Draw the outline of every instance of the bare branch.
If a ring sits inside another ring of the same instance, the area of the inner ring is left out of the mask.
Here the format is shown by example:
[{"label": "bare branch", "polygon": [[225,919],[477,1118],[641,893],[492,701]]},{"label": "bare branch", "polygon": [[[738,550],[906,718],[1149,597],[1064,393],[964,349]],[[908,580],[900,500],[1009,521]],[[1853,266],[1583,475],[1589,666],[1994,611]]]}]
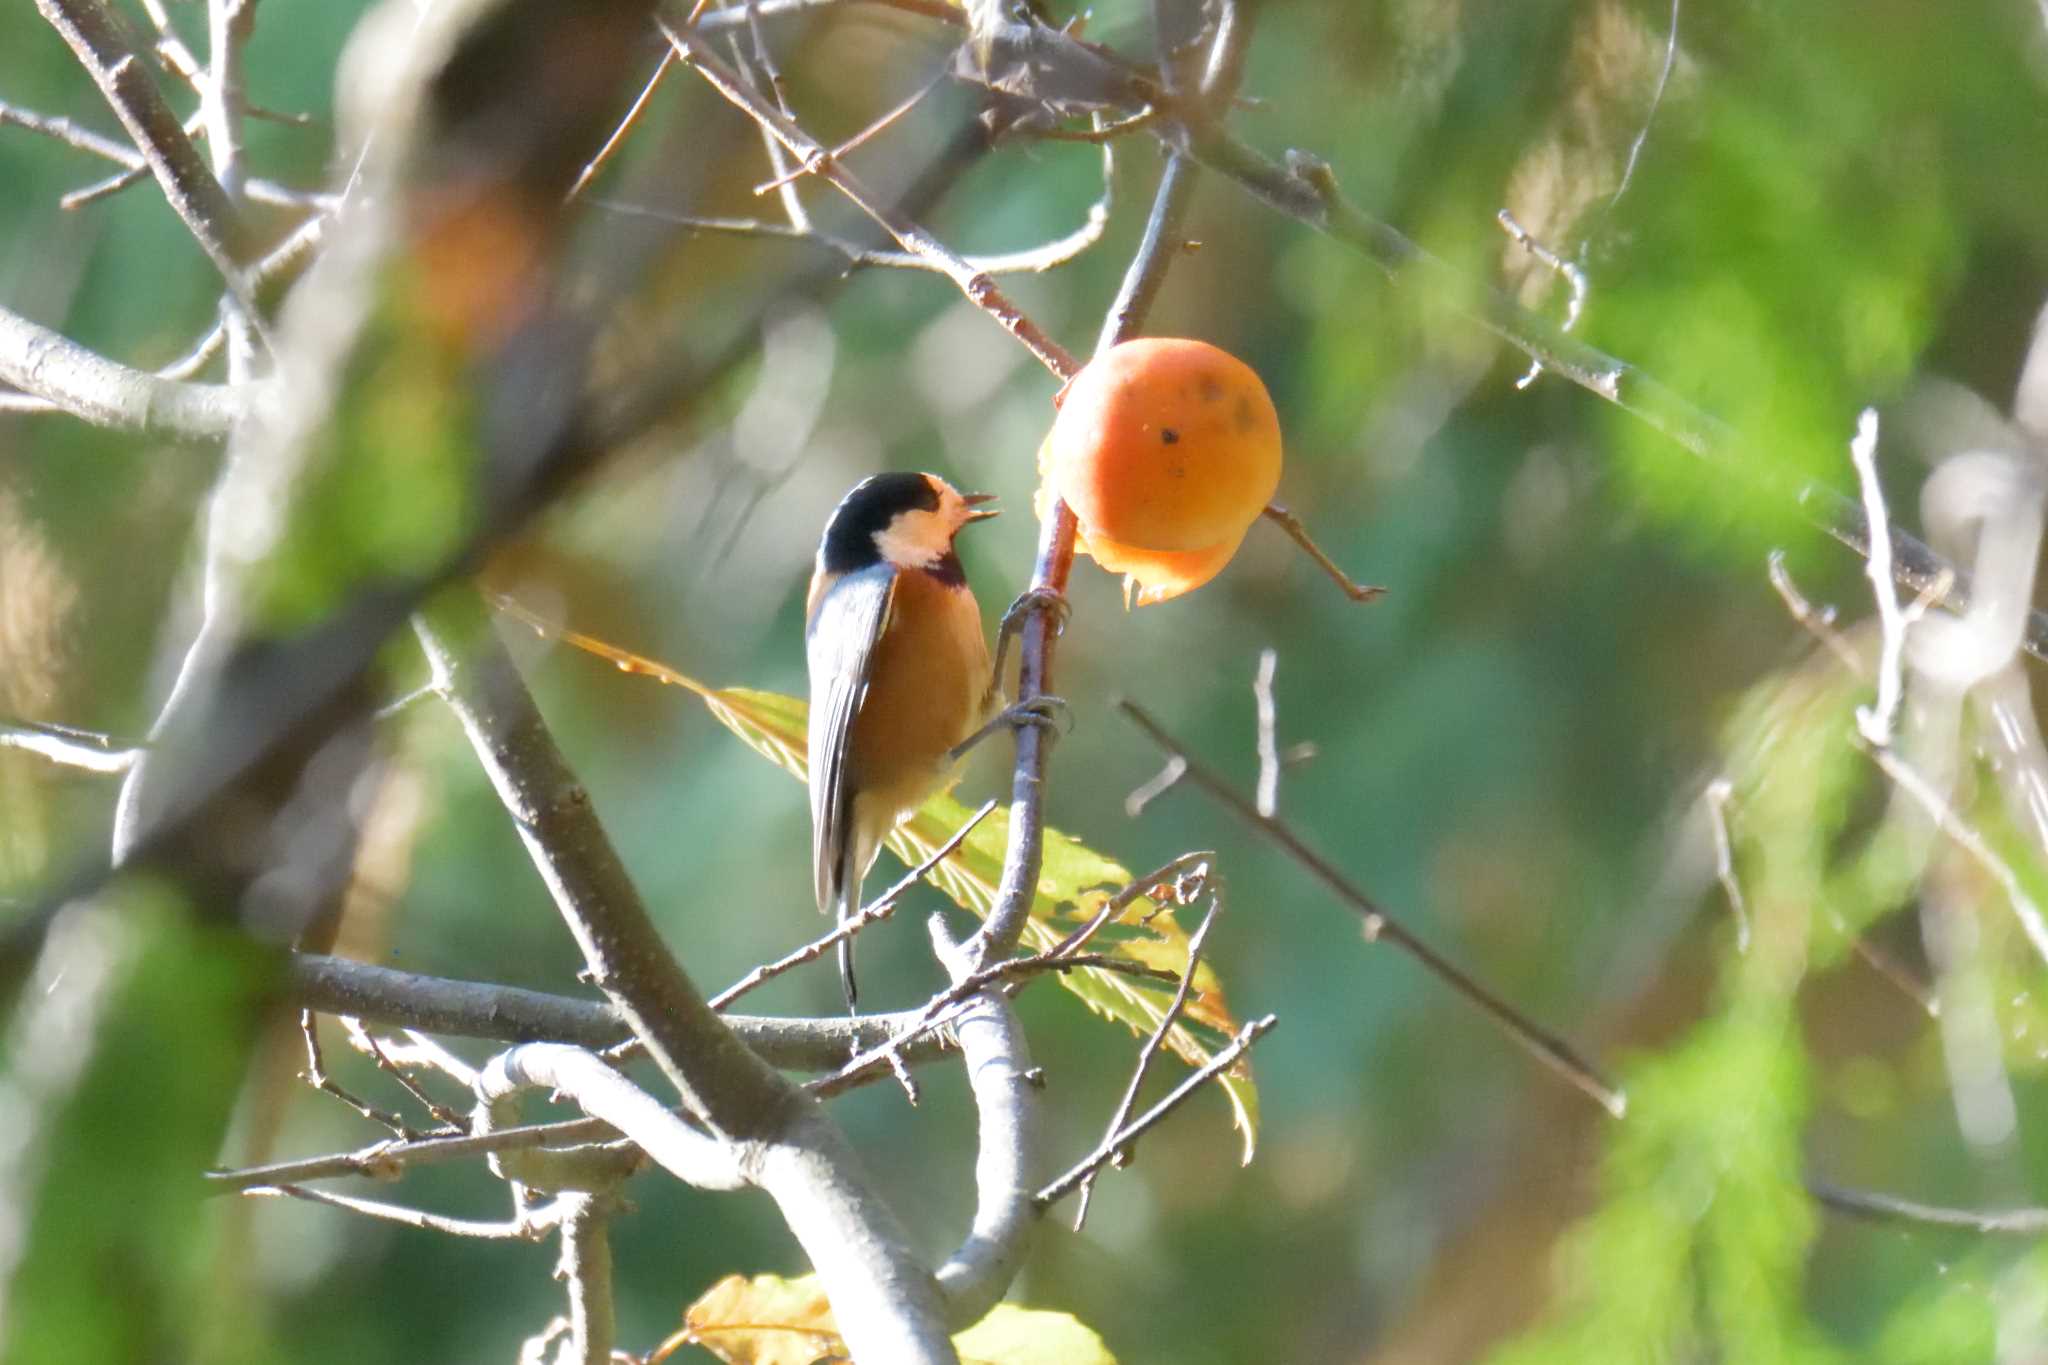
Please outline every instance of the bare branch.
[{"label": "bare branch", "polygon": [[654,94],[676,58],[673,48],[664,48],[661,58],[645,85],[617,126],[590,162],[585,165],[565,195],[565,201],[573,201],[601,170],[640,121]]},{"label": "bare branch", "polygon": [[66,42],[103,93],[157,179],[169,203],[253,321],[259,315],[243,268],[250,254],[250,236],[232,200],[199,153],[115,19],[100,0],[37,0],[38,8]]},{"label": "bare branch", "polygon": [[239,1191],[246,1196],[262,1198],[290,1198],[337,1208],[376,1219],[460,1237],[485,1240],[512,1240],[539,1241],[548,1229],[544,1221],[523,1218],[498,1222],[488,1222],[449,1217],[386,1202],[369,1200],[311,1188],[293,1183],[251,1186]]},{"label": "bare branch", "polygon": [[613,1260],[608,1234],[610,1222],[622,1206],[618,1198],[607,1191],[578,1192],[562,1195],[561,1246],[557,1275],[565,1283],[569,1306],[570,1353],[567,1361],[577,1365],[611,1365],[616,1332]]},{"label": "bare branch", "polygon": [[1126,795],[1123,805],[1127,817],[1135,819],[1155,800],[1173,788],[1186,775],[1187,761],[1177,754],[1169,757],[1158,773]]},{"label": "bare branch", "polygon": [[2048,1208],[2022,1208],[1993,1211],[1980,1211],[1925,1204],[1882,1193],[1849,1189],[1811,1176],[1806,1183],[1809,1194],[1824,1207],[1849,1216],[1879,1222],[1965,1230],[1987,1235],[2002,1235],[2034,1238],[2048,1235]]},{"label": "bare branch", "polygon": [[1073,1192],[1092,1174],[1115,1159],[1116,1155],[1187,1100],[1204,1084],[1236,1063],[1238,1058],[1279,1022],[1276,1016],[1270,1014],[1246,1023],[1230,1042],[1166,1096],[1119,1131],[1111,1134],[1088,1156],[1034,1196],[1041,1209]]},{"label": "bare branch", "polygon": [[139,170],[144,164],[141,156],[129,146],[60,116],[45,116],[0,99],[0,126],[14,125],[60,141],[74,148],[113,162],[128,170]]},{"label": "bare branch", "polygon": [[852,1056],[835,1074],[809,1082],[806,1088],[818,1098],[828,1098],[850,1088],[879,1069],[894,1066],[904,1056],[903,1050],[924,1035],[952,1023],[956,1007],[992,985],[1034,977],[1049,973],[1091,968],[1178,985],[1179,975],[1163,969],[1104,955],[1072,953],[1059,957],[1050,952],[1005,960],[979,970],[934,997],[919,1010],[909,1026],[881,1044]]},{"label": "bare branch", "polygon": [[995,807],[997,802],[991,797],[930,855],[859,912],[836,927],[832,932],[775,962],[756,968],[740,981],[711,998],[711,1007],[722,1012],[730,1004],[769,979],[806,962],[814,960],[871,924],[892,914],[901,897],[955,850]]},{"label": "bare branch", "polygon": [[736,1190],[749,1183],[736,1148],[673,1113],[594,1053],[561,1044],[522,1044],[495,1057],[478,1075],[477,1094],[486,1104],[535,1088],[558,1093],[626,1136],[660,1166],[687,1183],[705,1190]]},{"label": "bare branch", "polygon": [[568,769],[478,599],[468,593],[445,595],[431,622],[423,615],[414,622],[442,696],[455,712],[586,959],[592,980],[613,1001],[689,1107],[721,1137],[773,1134],[797,1102],[793,1092],[726,1029],[668,951],[591,806],[589,796]]},{"label": "bare branch", "polygon": [[586,1119],[503,1128],[479,1135],[430,1136],[382,1141],[354,1151],[229,1170],[210,1170],[203,1176],[210,1193],[234,1193],[258,1186],[350,1177],[384,1180],[396,1178],[411,1166],[438,1164],[524,1149],[580,1145],[617,1138],[617,1130],[599,1119]]},{"label": "bare branch", "polygon": [[680,1162],[684,1178],[730,1175],[769,1193],[826,1286],[838,1321],[856,1356],[921,1365],[955,1362],[938,1283],[917,1260],[895,1214],[869,1189],[843,1136],[821,1111],[743,1045],[718,1019],[664,945],[580,785],[564,763],[478,598],[464,593],[415,622],[439,680],[578,943],[594,983],[608,994],[707,1133],[693,1142],[657,1103],[608,1082],[609,1066],[569,1060],[577,1050],[532,1043],[507,1055],[504,1080],[547,1085],[559,1080],[591,1088],[579,1098],[614,1120],[649,1125],[656,1160]]},{"label": "bare branch", "polygon": [[1704,792],[1702,800],[1709,817],[1714,842],[1716,871],[1736,927],[1737,952],[1747,952],[1750,943],[1751,926],[1743,891],[1735,869],[1726,808],[1733,797],[1733,785],[1725,775],[1709,783]]},{"label": "bare branch", "polygon": [[1278,652],[1269,647],[1261,650],[1258,669],[1253,682],[1256,722],[1256,746],[1259,768],[1255,808],[1260,816],[1270,818],[1276,816],[1280,767],[1276,736],[1277,710],[1273,689]]},{"label": "bare branch", "polygon": [[244,413],[249,402],[248,391],[224,386],[178,382],[122,365],[0,307],[0,379],[91,424],[119,430],[209,440],[224,438]]},{"label": "bare branch", "polygon": [[[1209,908],[1189,939],[1186,960],[1179,986],[1156,1028],[1141,1050],[1131,1078],[1107,1126],[1106,1140],[1120,1131],[1134,1108],[1150,1066],[1185,1007],[1193,988],[1200,962],[1203,944],[1222,902],[1220,877],[1211,873],[1207,879],[1211,888]],[[1073,1226],[1078,1233],[1085,1222],[1097,1168],[1082,1178]],[[1111,1159],[1119,1165],[1128,1159],[1128,1147],[1120,1149]]]},{"label": "bare branch", "polygon": [[[956,1014],[953,1026],[961,1048],[977,1111],[976,1212],[969,1232],[960,1247],[939,1267],[936,1276],[954,1326],[962,1329],[979,1321],[1003,1298],[1022,1264],[1039,1220],[1031,1196],[1040,1177],[1043,1118],[1041,1101],[1024,1032],[1004,991],[991,985],[970,996]],[[936,954],[957,986],[976,976],[974,955],[948,936],[941,916],[927,921]]]},{"label": "bare branch", "polygon": [[1626,1112],[1626,1096],[1563,1039],[1543,1028],[1422,941],[1279,820],[1262,815],[1215,772],[1193,757],[1142,708],[1127,699],[1118,701],[1117,707],[1163,750],[1187,759],[1187,776],[1228,809],[1272,841],[1362,917],[1367,941],[1385,940],[1400,948],[1453,990],[1494,1019],[1512,1039],[1618,1118]]},{"label": "bare branch", "polygon": [[[622,1014],[609,1002],[573,999],[514,987],[424,976],[317,954],[294,954],[288,963],[288,987],[294,1002],[317,1010],[438,1033],[511,1042],[563,1041],[595,1049],[614,1046],[633,1036]],[[838,1069],[852,1052],[881,1045],[914,1024],[921,1017],[916,1011],[889,1014],[811,1019],[724,1015],[722,1021],[769,1064],[798,1070],[827,1071]],[[936,1038],[909,1051],[910,1060],[924,1063],[948,1049]]]},{"label": "bare branch", "polygon": [[722,96],[770,131],[812,171],[830,183],[913,254],[932,260],[967,298],[1015,336],[1057,377],[1070,380],[1080,365],[999,290],[985,272],[979,271],[916,223],[898,213],[831,156],[831,152],[784,115],[761,101],[700,35],[692,31],[664,26],[664,33],[683,59],[698,70]]},{"label": "bare branch", "polygon": [[0,749],[12,749],[32,753],[58,765],[95,773],[118,775],[132,767],[140,751],[137,747],[119,745],[109,736],[57,725],[0,718]]},{"label": "bare branch", "polygon": [[[811,243],[845,258],[849,269],[877,268],[915,270],[944,274],[944,269],[930,259],[907,252],[872,248],[811,226],[806,228],[759,219],[687,215],[615,200],[593,199],[592,204],[607,211],[670,223],[700,232]],[[972,269],[991,276],[1044,273],[1068,264],[1102,239],[1110,219],[1114,171],[1105,148],[1105,186],[1103,195],[1090,207],[1083,223],[1066,235],[1038,245],[1011,252],[962,257]]]},{"label": "bare branch", "polygon": [[1860,747],[1908,797],[1918,804],[1942,832],[1981,866],[2004,890],[2030,944],[2043,960],[2048,962],[2048,918],[2026,890],[2014,868],[1992,848],[1983,837],[1922,774],[1888,748],[1864,742]]},{"label": "bare branch", "polygon": [[1296,544],[1352,601],[1361,603],[1373,601],[1384,595],[1387,590],[1381,586],[1360,584],[1351,578],[1327,554],[1312,537],[1304,523],[1284,505],[1273,503],[1264,508],[1262,515],[1280,527]]},{"label": "bare branch", "polygon": [[1889,520],[1875,465],[1875,452],[1878,435],[1878,418],[1875,408],[1865,408],[1859,416],[1857,431],[1849,449],[1862,494],[1866,522],[1871,528],[1871,545],[1865,568],[1873,588],[1878,611],[1882,641],[1878,669],[1878,695],[1875,707],[1859,707],[1856,714],[1857,727],[1865,740],[1876,746],[1888,745],[1902,696],[1905,638],[1909,620],[1900,605],[1893,576]]}]

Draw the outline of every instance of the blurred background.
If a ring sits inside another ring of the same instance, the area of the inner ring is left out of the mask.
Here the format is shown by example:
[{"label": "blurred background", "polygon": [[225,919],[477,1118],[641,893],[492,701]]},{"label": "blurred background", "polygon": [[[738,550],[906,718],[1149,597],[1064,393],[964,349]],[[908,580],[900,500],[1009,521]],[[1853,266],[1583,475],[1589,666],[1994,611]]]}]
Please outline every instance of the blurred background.
[{"label": "blurred background", "polygon": [[[1263,1108],[1257,1159],[1246,1169],[1221,1096],[1204,1095],[1102,1180],[1085,1232],[1047,1229],[1016,1297],[1078,1314],[1123,1361],[2048,1361],[2048,1257],[2034,1240],[1837,1217],[1807,1196],[1808,1177],[1946,1205],[2005,1208],[2048,1196],[2043,973],[1993,876],[1902,837],[1849,717],[1869,689],[1791,617],[1766,572],[1771,554],[1872,653],[1862,561],[1809,525],[1794,491],[1808,479],[1855,496],[1847,443],[1866,404],[1887,414],[1880,459],[1895,521],[1917,528],[1920,484],[1962,431],[1892,420],[1937,386],[2007,412],[2048,285],[2048,19],[2025,0],[1845,5],[1601,0],[1274,2],[1262,7],[1235,129],[1263,151],[1314,150],[1356,201],[1456,267],[1561,320],[1567,289],[1496,222],[1501,209],[1586,276],[1578,337],[1628,360],[1728,427],[1711,461],[1556,377],[1537,377],[1437,290],[1389,282],[1369,261],[1206,174],[1149,331],[1216,342],[1266,378],[1288,439],[1280,497],[1381,601],[1353,606],[1270,525],[1202,592],[1126,613],[1116,580],[1081,563],[1055,678],[1074,721],[1051,761],[1050,820],[1133,870],[1214,848],[1231,887],[1210,951],[1235,1012],[1283,1020],[1252,1057]],[[614,458],[494,557],[487,579],[534,610],[713,682],[801,693],[803,592],[819,527],[847,486],[874,469],[927,469],[1001,495],[1009,513],[962,544],[990,620],[1027,580],[1037,529],[1029,511],[1054,383],[941,277],[879,268],[840,275],[817,243],[704,235],[675,250],[621,323],[622,350],[738,315],[804,270],[819,283],[773,304],[744,361],[680,422]],[[0,714],[137,736],[160,704],[216,450],[99,432],[61,415],[0,412]],[[814,936],[804,794],[679,692],[524,636],[520,654],[548,718],[683,963],[711,988]],[[558,1307],[549,1248],[461,1241],[302,1205],[208,1206],[253,1251],[221,1274],[249,1323],[215,1353],[250,1360],[507,1359]],[[389,722],[343,949],[407,969],[579,994],[579,958],[450,715],[426,701]],[[0,125],[0,304],[136,366],[170,362],[213,320],[211,269],[148,184],[68,213],[56,200],[107,168],[57,141]],[[1249,791],[1256,769],[1252,676],[1275,649],[1279,745],[1314,747],[1280,783],[1282,817],[1433,945],[1579,1045],[1631,1088],[1631,1117],[1617,1124],[1359,924],[1302,871],[1186,784],[1128,816],[1124,801],[1162,759],[1111,707],[1131,695]],[[803,1268],[768,1200],[701,1195],[644,1175],[617,1230],[622,1345],[647,1350],[719,1275]],[[584,211],[593,239],[653,214],[774,216],[759,138],[694,76],[675,71]],[[883,5],[846,4],[774,25],[794,108],[821,137],[846,137],[943,71],[958,32]],[[950,1248],[971,1213],[971,1120],[961,1076],[935,1066],[919,1109],[877,1086],[833,1105],[923,1246]],[[250,165],[292,186],[335,185],[334,69],[359,5],[266,0],[248,53],[250,98],[313,121],[250,126]],[[1105,189],[1096,148],[1013,136],[978,161],[929,218],[957,250],[1012,251],[1073,231]],[[106,839],[112,783],[0,750],[0,905],[23,904],[69,853]],[[1062,269],[1005,282],[1042,327],[1085,355],[1137,240],[1162,157],[1142,133],[1117,142],[1105,238]],[[1131,1067],[1136,1041],[1045,987],[1021,1002],[1066,1155],[1092,1147]],[[285,1045],[258,1066],[225,1159],[289,1155],[353,1148],[377,1135],[341,1105],[278,1085]],[[115,133],[101,97],[30,6],[0,10],[0,101]],[[850,162],[880,184],[904,183],[979,110],[977,93],[947,82]],[[910,1006],[937,980],[916,918],[944,903],[924,888],[899,920],[863,937],[865,1004]],[[1956,798],[2034,895],[2048,894],[2042,850],[1971,756],[1968,727]],[[409,1175],[397,1197],[444,1212],[500,1217],[501,1186],[479,1170],[441,1166]],[[839,987],[822,964],[761,991],[762,1012],[832,1013]],[[1148,5],[1095,5],[1086,36],[1144,58],[1154,46]],[[1993,1032],[1971,1052],[1924,1007],[1965,977]],[[1974,1127],[1959,1100],[1959,1056],[2009,1100],[2009,1123]],[[971,805],[1008,788],[1002,742],[975,758],[958,794]],[[1746,952],[1715,859],[1718,808],[1753,932]],[[1971,928],[1960,966],[1925,947],[1935,914]],[[823,186],[805,187],[822,223],[852,222]],[[169,5],[198,46],[202,9]],[[695,173],[654,174],[682,146]],[[400,641],[391,676],[421,675]]]}]

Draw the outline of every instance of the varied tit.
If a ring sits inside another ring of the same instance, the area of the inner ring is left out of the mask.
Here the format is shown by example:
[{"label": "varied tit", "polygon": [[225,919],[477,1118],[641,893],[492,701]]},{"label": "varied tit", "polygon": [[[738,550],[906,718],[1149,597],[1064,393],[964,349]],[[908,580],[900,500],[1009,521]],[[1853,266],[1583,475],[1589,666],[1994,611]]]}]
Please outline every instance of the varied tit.
[{"label": "varied tit", "polygon": [[[959,746],[978,733],[1000,702],[976,600],[968,586],[953,540],[963,526],[998,514],[981,506],[991,494],[962,494],[936,475],[886,472],[861,481],[842,499],[824,530],[808,595],[806,643],[810,690],[809,745],[814,881],[819,908],[843,921],[859,912],[863,880],[892,828],[949,779]],[[839,945],[839,960],[849,1011],[856,995],[850,938]]]}]

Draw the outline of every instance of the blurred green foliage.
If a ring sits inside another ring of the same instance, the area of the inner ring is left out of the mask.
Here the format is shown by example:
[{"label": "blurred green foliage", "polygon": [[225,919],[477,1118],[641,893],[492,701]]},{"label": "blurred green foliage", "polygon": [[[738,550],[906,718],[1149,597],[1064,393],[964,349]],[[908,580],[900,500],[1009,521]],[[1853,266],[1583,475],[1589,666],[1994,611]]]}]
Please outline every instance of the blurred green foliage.
[{"label": "blurred green foliage", "polygon": [[[1789,491],[1809,479],[1848,491],[1855,412],[1946,376],[2004,406],[2048,282],[2048,38],[2032,5],[1378,1],[1264,6],[1237,129],[1262,150],[1315,149],[1356,199],[1465,271],[1561,316],[1564,291],[1494,226],[1501,206],[1589,275],[1582,338],[1636,364],[1732,428],[1728,459],[1711,465],[1554,376],[1517,389],[1523,366],[1434,299],[1207,176],[1152,328],[1225,344],[1268,378],[1291,445],[1281,495],[1355,575],[1391,588],[1382,605],[1351,608],[1282,541],[1259,530],[1220,580],[1182,602],[1125,616],[1111,579],[1083,565],[1057,671],[1077,724],[1052,761],[1051,820],[1126,867],[1213,847],[1233,890],[1210,954],[1236,1011],[1285,1021],[1253,1055],[1263,1110],[1260,1158],[1241,1170],[1224,1100],[1205,1096],[1103,1180],[1084,1234],[1048,1229],[1018,1293],[1080,1317],[1122,1361],[2023,1361],[2047,1339],[2048,1253],[2029,1243],[1835,1218],[1804,1196],[1806,1175],[1965,1206],[2048,1202],[2042,975],[1988,877],[1973,900],[2018,1128],[1991,1154],[1962,1139],[1938,1027],[1850,941],[1923,978],[1915,859],[1880,819],[1886,785],[1850,740],[1862,686],[1831,666],[1767,586],[1764,553],[1779,548],[1808,594],[1866,614],[1857,562],[1804,525]],[[262,970],[228,956],[158,891],[120,907],[134,941],[75,1085],[30,1119],[50,1160],[30,1194],[3,1184],[10,1359],[506,1359],[561,1306],[548,1248],[464,1242],[302,1206],[198,1201],[200,1167],[361,1146],[376,1130],[237,1052]],[[963,546],[989,616],[1023,583],[1036,533],[1027,513],[1053,383],[936,277],[867,270],[778,307],[759,364],[737,369],[683,426],[620,455],[497,557],[491,580],[533,607],[714,682],[800,692],[802,590],[817,527],[845,487],[877,467],[925,467],[1003,494],[1012,512]],[[62,417],[0,414],[0,712],[137,735],[155,710],[216,452],[94,432]],[[814,934],[801,797],[680,694],[537,642],[524,659],[549,718],[691,974],[714,988]],[[350,946],[395,966],[577,993],[578,958],[451,719],[427,702],[391,718]],[[107,169],[73,150],[0,125],[0,303],[138,366],[167,362],[213,321],[211,270],[147,186],[67,215],[54,199]],[[1278,648],[1279,744],[1316,746],[1282,781],[1281,813],[1432,942],[1622,1074],[1631,1115],[1611,1124],[1402,960],[1371,946],[1303,873],[1185,788],[1129,819],[1122,800],[1160,761],[1106,704],[1133,693],[1249,788],[1254,768],[1250,677],[1263,646]],[[334,431],[349,452],[278,574],[279,609],[312,616],[358,563],[428,559],[465,511],[445,476],[469,417],[446,356],[371,355],[385,399]],[[622,1342],[650,1346],[723,1274],[803,1269],[766,1201],[699,1195],[644,1177],[617,1232]],[[950,44],[918,19],[864,6],[775,29],[795,108],[822,136],[843,138],[935,74]],[[964,1081],[934,1067],[917,1111],[877,1087],[834,1104],[877,1179],[933,1253],[966,1226],[972,1158]],[[319,121],[251,127],[250,161],[271,180],[331,186],[333,62],[361,7],[267,0],[249,56],[251,98]],[[1005,250],[1068,232],[1100,190],[1092,149],[1011,141],[967,174],[931,220],[960,249]],[[0,750],[0,912],[106,836],[110,784]],[[669,212],[770,213],[758,145],[730,109],[678,73],[599,197],[679,145],[717,148],[712,173],[675,186]],[[1049,990],[1022,1002],[1066,1155],[1091,1147],[1129,1071],[1130,1039]],[[1085,348],[1135,243],[1159,156],[1139,137],[1117,150],[1117,209],[1103,245],[1013,292],[1054,335]],[[687,335],[819,258],[809,244],[703,238],[675,256],[636,304]],[[0,10],[0,100],[112,130],[98,96],[30,5]],[[883,183],[922,163],[973,105],[946,86],[853,162]],[[863,940],[877,1005],[920,1000],[937,977],[919,931],[902,919]],[[500,1217],[503,1188],[476,1169],[433,1168],[375,1193],[447,1212]],[[1740,953],[1695,799],[1719,775],[1754,937]],[[2038,897],[2048,892],[2040,851],[1986,800],[1967,811]],[[823,970],[773,983],[760,1009],[832,1011],[837,986]],[[1098,5],[1091,37],[1144,52],[1148,5]],[[1885,447],[1894,516],[1910,525],[1925,451]],[[1000,743],[970,765],[963,800],[1006,789]],[[8,1081],[27,1076],[25,1012],[8,1021]],[[333,1055],[344,1081],[395,1105],[366,1067]],[[823,221],[849,221],[820,188],[805,191]],[[1653,111],[1674,12],[1678,48]],[[198,7],[171,6],[198,47]]]}]

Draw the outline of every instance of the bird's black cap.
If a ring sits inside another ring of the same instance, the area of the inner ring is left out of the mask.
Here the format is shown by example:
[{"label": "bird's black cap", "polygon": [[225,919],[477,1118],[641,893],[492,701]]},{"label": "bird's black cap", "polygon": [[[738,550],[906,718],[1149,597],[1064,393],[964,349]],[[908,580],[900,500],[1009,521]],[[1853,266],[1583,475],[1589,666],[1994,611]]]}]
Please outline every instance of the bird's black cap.
[{"label": "bird's black cap", "polygon": [[939,491],[924,474],[915,472],[890,472],[871,476],[854,487],[839,504],[826,526],[820,549],[821,566],[827,573],[844,574],[868,567],[881,560],[874,536],[887,529],[893,518],[904,511],[937,511],[941,502]]}]

